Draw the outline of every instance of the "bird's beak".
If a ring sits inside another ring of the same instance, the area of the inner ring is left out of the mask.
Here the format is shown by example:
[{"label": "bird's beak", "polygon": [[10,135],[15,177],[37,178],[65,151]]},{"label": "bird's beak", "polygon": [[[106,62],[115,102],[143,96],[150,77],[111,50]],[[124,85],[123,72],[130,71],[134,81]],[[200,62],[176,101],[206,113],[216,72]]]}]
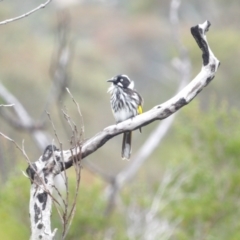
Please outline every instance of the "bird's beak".
[{"label": "bird's beak", "polygon": [[114,82],[114,79],[110,79],[108,80],[106,81],[108,82]]}]

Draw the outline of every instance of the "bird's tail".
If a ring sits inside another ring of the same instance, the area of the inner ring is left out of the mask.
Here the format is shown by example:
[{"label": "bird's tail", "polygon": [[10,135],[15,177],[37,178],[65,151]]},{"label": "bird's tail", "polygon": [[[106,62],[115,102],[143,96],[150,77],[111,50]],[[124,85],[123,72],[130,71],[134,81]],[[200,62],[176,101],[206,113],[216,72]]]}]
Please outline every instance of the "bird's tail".
[{"label": "bird's tail", "polygon": [[122,159],[125,160],[129,160],[131,155],[131,145],[132,133],[130,130],[129,132],[125,132],[123,135],[122,150]]}]

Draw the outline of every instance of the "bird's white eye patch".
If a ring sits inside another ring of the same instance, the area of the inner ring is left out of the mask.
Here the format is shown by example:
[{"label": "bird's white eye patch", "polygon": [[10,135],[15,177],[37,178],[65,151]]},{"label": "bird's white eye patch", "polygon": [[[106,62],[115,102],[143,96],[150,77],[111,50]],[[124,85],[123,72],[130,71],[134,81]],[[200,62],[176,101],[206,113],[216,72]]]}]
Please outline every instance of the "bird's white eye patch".
[{"label": "bird's white eye patch", "polygon": [[123,79],[121,77],[120,81],[123,82]]}]

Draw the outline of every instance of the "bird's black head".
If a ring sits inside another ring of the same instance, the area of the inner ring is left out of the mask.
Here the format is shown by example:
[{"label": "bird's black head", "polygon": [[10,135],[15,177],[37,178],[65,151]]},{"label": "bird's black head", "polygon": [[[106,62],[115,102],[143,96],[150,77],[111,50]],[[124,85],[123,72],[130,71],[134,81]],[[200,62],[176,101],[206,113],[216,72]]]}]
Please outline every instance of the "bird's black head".
[{"label": "bird's black head", "polygon": [[133,89],[134,84],[132,80],[130,80],[130,78],[126,75],[118,75],[112,78],[113,79],[108,80],[108,82],[112,82],[113,84],[123,88],[129,88]]}]

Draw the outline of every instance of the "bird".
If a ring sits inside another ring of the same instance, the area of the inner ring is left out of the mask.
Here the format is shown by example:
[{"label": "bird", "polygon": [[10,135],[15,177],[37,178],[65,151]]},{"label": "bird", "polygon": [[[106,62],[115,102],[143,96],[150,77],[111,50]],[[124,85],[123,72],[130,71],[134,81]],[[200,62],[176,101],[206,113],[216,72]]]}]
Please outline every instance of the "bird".
[{"label": "bird", "polygon": [[[112,83],[108,90],[111,96],[110,99],[111,107],[116,123],[117,124],[121,122],[134,117],[137,115],[142,114],[143,110],[142,105],[143,107],[143,99],[139,93],[134,89],[134,81],[130,79],[127,75],[119,74],[106,81]],[[128,131],[123,134],[122,149],[122,160],[129,160],[131,155],[131,148],[132,132]],[[139,128],[139,129],[141,133],[141,128]]]}]

